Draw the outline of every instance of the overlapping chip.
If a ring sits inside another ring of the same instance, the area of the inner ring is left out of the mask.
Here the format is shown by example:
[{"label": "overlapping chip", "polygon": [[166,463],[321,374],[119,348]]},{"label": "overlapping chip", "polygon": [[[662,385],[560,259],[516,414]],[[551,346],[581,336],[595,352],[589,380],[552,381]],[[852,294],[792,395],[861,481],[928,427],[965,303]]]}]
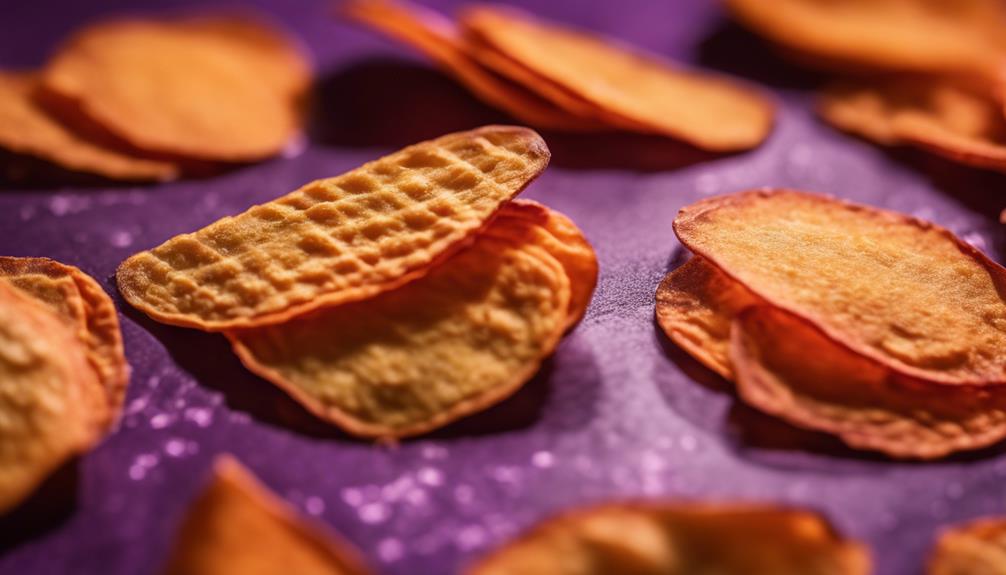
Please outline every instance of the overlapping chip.
[{"label": "overlapping chip", "polygon": [[997,575],[1006,571],[1006,520],[1000,517],[988,517],[953,526],[941,533],[930,554],[926,574],[931,575]]},{"label": "overlapping chip", "polygon": [[807,575],[866,575],[870,569],[870,557],[864,545],[843,537],[820,515],[811,511],[756,504],[646,503],[603,504],[569,512],[543,522],[483,559],[466,572],[470,575],[584,575],[618,573],[676,575],[709,573],[760,575],[796,574]]},{"label": "overlapping chip", "polygon": [[288,573],[307,575],[365,575],[371,572],[354,548],[324,525],[304,518],[257,481],[254,476],[231,456],[219,456],[215,462],[212,481],[191,505],[178,532],[169,560],[163,571],[164,575],[207,575],[250,574],[273,575]]}]

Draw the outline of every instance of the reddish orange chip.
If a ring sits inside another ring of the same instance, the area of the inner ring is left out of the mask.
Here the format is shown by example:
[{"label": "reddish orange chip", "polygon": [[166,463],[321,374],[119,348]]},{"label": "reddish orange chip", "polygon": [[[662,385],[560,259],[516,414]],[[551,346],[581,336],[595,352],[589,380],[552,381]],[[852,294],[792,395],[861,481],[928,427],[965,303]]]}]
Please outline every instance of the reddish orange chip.
[{"label": "reddish orange chip", "polygon": [[930,555],[926,574],[931,575],[1000,575],[1006,571],[1006,519],[999,517],[988,517],[948,528],[941,533]]}]

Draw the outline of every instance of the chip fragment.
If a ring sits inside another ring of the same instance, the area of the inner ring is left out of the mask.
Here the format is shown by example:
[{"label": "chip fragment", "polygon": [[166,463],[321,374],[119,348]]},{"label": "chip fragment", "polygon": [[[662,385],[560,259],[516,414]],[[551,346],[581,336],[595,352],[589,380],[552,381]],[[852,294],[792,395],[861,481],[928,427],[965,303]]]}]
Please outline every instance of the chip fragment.
[{"label": "chip fragment", "polygon": [[527,128],[493,126],[449,135],[409,147],[337,177],[313,182],[283,197],[219,221],[192,234],[178,236],[153,249],[128,258],[116,274],[120,291],[131,304],[159,321],[213,331],[277,323],[317,308],[363,299],[401,285],[426,273],[431,265],[459,250],[495,213],[499,207],[526,187],[546,166],[550,155],[541,137]]},{"label": "chip fragment", "polygon": [[707,573],[762,575],[791,573],[805,575],[865,575],[870,570],[870,560],[865,545],[843,538],[822,516],[810,511],[755,504],[626,503],[600,505],[566,513],[545,521],[489,555],[466,572],[470,575],[582,575],[617,573],[676,575]]},{"label": "chip fragment", "polygon": [[930,555],[927,570],[927,575],[999,575],[1006,570],[1006,520],[1000,517],[989,517],[954,526],[944,531],[939,537]]},{"label": "chip fragment", "polygon": [[190,506],[176,539],[167,566],[162,572],[166,575],[225,575],[229,574],[270,575],[293,573],[300,575],[365,575],[372,572],[364,564],[357,551],[323,524],[305,519],[256,480],[254,476],[231,456],[220,456],[215,461],[212,481]]}]

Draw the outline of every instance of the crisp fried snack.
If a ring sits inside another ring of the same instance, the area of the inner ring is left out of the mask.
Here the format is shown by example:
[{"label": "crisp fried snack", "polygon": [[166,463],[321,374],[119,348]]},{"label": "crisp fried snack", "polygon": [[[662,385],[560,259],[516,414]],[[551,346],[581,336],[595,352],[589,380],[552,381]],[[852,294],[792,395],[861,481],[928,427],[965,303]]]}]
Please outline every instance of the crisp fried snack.
[{"label": "crisp fried snack", "polygon": [[989,517],[954,526],[942,532],[931,552],[926,573],[930,575],[1001,575],[1006,569],[1006,521],[1000,517]]},{"label": "crisp fried snack", "polygon": [[37,83],[37,76],[32,73],[0,72],[0,147],[16,153],[34,156],[59,165],[67,169],[95,174],[113,179],[142,181],[172,179],[177,173],[176,167],[169,163],[139,158],[101,145],[70,130],[55,120],[34,101],[32,95]]},{"label": "crisp fried snack", "polygon": [[787,190],[757,190],[710,198],[682,209],[673,225],[682,243],[767,303],[814,323],[829,338],[895,371],[924,380],[946,384],[981,385],[1006,382],[1006,308],[1001,295],[1006,270],[943,228],[908,216],[812,194]]},{"label": "crisp fried snack", "polygon": [[987,86],[972,86],[947,78],[913,77],[893,80],[835,84],[823,94],[818,111],[827,121],[844,130],[885,145],[912,145],[961,163],[1006,172],[1006,117],[1001,106]]},{"label": "crisp fried snack", "polygon": [[515,196],[546,167],[550,152],[537,134],[525,128],[487,127],[472,131],[456,133],[409,147],[334,178],[313,182],[281,198],[217,222],[194,233],[178,236],[154,249],[131,256],[119,268],[117,278],[120,290],[130,303],[159,321],[213,331],[277,323],[319,307],[363,299],[399,286],[426,273],[431,265],[457,251],[491,218],[501,204]]},{"label": "crisp fried snack", "polygon": [[729,0],[727,4],[735,16],[749,28],[803,57],[833,67],[855,72],[884,70],[922,72],[957,72],[989,74],[1006,51],[1006,10],[999,0],[840,0],[783,0],[772,2],[757,0]]},{"label": "crisp fried snack", "polygon": [[364,575],[370,572],[355,549],[323,524],[302,518],[288,505],[272,493],[235,459],[225,455],[215,459],[213,480],[191,505],[180,528],[164,575],[276,575],[288,573],[302,575]]},{"label": "crisp fried snack", "polygon": [[[721,152],[749,149],[761,143],[771,131],[774,107],[761,93],[739,82],[712,74],[678,69],[653,57],[640,54],[593,36],[541,21],[511,9],[482,6],[464,10],[459,19],[465,33],[540,78],[539,82],[527,84],[530,89],[539,89],[542,96],[547,97],[558,88],[573,95],[599,110],[618,127],[670,136],[705,150]],[[496,71],[505,75],[512,66],[500,66]],[[495,60],[484,59],[483,64],[493,66]]]},{"label": "crisp fried snack", "polygon": [[129,366],[125,358],[121,333],[114,304],[95,280],[76,267],[65,265],[47,258],[21,258],[0,256],[0,277],[50,308],[70,327],[85,347],[88,359],[106,393],[109,412],[110,424],[118,415],[122,405],[129,376]]},{"label": "crisp fried snack", "polygon": [[24,499],[53,471],[70,458],[90,448],[99,438],[107,420],[108,405],[94,369],[88,362],[86,351],[74,332],[53,312],[4,280],[0,280],[0,512],[6,512]]},{"label": "crisp fried snack", "polygon": [[249,369],[282,388],[317,415],[358,436],[390,438],[418,435],[483,409],[508,397],[534,375],[543,359],[552,352],[570,321],[570,282],[561,264],[518,226],[512,230],[511,218],[497,218],[490,226],[495,231],[478,235],[473,245],[431,270],[426,277],[361,302],[322,309],[279,325],[227,332],[238,356]]},{"label": "crisp fried snack", "polygon": [[537,128],[578,132],[601,131],[607,129],[594,116],[559,107],[519,83],[514,83],[485,69],[473,60],[471,52],[453,22],[438,13],[416,4],[400,0],[350,0],[342,4],[342,13],[348,18],[375,30],[405,44],[426,56],[485,102],[504,111],[519,120]]},{"label": "crisp fried snack", "polygon": [[[94,24],[75,34],[55,55],[43,71],[40,88],[50,109],[58,113],[63,120],[91,130],[98,130],[144,152],[193,160],[242,162],[261,159],[278,153],[299,130],[299,112],[290,100],[290,91],[304,83],[305,64],[293,65],[295,48],[279,46],[281,35],[267,29],[256,35],[248,31],[257,25],[253,21],[210,24],[186,21],[118,20]],[[266,52],[275,49],[277,54],[265,57]]]},{"label": "crisp fried snack", "polygon": [[471,575],[585,575],[617,573],[631,573],[637,575],[688,575],[702,573],[761,575],[797,574],[804,575],[864,575],[869,572],[870,558],[864,545],[841,537],[822,516],[813,512],[765,505],[743,504],[629,503],[604,505],[573,511],[544,521],[514,541],[491,553],[467,572]]}]

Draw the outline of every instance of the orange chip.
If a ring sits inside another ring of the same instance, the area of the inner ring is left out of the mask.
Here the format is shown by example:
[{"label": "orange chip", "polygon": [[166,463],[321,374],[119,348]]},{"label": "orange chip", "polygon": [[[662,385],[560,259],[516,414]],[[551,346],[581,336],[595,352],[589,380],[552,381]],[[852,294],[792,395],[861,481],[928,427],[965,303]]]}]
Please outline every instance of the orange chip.
[{"label": "orange chip", "polygon": [[142,181],[147,180],[167,180],[176,176],[177,168],[170,163],[139,158],[101,145],[70,130],[55,120],[34,101],[33,94],[37,85],[37,76],[32,73],[0,72],[0,146],[12,152],[38,157],[71,170],[90,173],[113,179]]},{"label": "orange chip", "polygon": [[711,573],[761,575],[799,574],[804,575],[866,575],[870,569],[869,553],[863,544],[841,537],[822,516],[814,512],[767,505],[747,504],[651,503],[640,502],[602,505],[572,511],[547,520],[489,555],[466,572],[470,575],[596,575],[619,573],[648,574],[682,574]]},{"label": "orange chip", "polygon": [[231,456],[224,455],[215,459],[213,480],[190,506],[176,539],[164,575],[272,575],[282,573],[302,575],[365,575],[371,572],[354,548],[323,524],[303,518],[256,480],[254,476]]},{"label": "orange chip", "polygon": [[1000,575],[1006,571],[1006,520],[1001,517],[989,517],[954,526],[942,532],[931,552],[926,573],[930,575]]},{"label": "orange chip", "polygon": [[125,358],[121,333],[116,311],[112,301],[95,280],[76,267],[65,265],[47,258],[20,258],[0,256],[0,277],[50,308],[70,327],[85,346],[88,359],[97,374],[106,394],[109,407],[110,423],[118,417],[124,398],[129,376],[129,366]]},{"label": "orange chip", "polygon": [[917,77],[867,83],[848,83],[836,85],[825,92],[819,107],[820,114],[829,122],[842,129],[885,145],[912,145],[964,164],[1006,172],[1006,115],[988,87],[968,86],[963,82],[944,78]]},{"label": "orange chip", "polygon": [[[746,85],[728,78],[708,73],[678,69],[653,57],[640,54],[594,36],[541,21],[512,9],[481,6],[466,9],[459,19],[465,32],[539,78],[539,82],[530,83],[526,86],[546,97],[557,89],[573,95],[599,110],[618,127],[673,137],[705,150],[721,152],[749,149],[761,143],[772,130],[773,106],[763,94]],[[505,74],[513,68],[504,65],[496,71]],[[484,60],[484,64],[492,66],[495,60]]]}]

